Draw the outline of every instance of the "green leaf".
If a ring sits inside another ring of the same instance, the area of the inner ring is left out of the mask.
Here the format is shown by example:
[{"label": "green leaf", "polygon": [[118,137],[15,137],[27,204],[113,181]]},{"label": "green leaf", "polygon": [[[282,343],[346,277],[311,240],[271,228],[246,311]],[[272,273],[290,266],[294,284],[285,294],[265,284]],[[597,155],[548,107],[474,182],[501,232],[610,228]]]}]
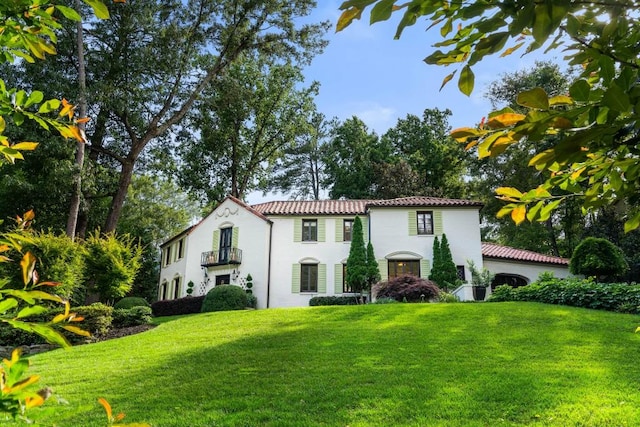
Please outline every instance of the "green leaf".
[{"label": "green leaf", "polygon": [[603,105],[607,106],[612,110],[619,112],[625,112],[630,111],[631,105],[628,94],[623,91],[620,87],[612,83],[610,87],[606,91],[603,96],[602,101]]},{"label": "green leaf", "polygon": [[458,85],[460,91],[465,95],[470,96],[474,88],[474,83],[475,77],[473,72],[467,64],[462,70],[459,78]]},{"label": "green leaf", "polygon": [[59,100],[55,99],[51,99],[43,103],[40,107],[38,111],[39,113],[44,114],[49,113],[56,110],[60,107],[61,102]]},{"label": "green leaf", "polygon": [[370,17],[370,24],[373,24],[377,22],[384,21],[389,19],[392,13],[393,4],[395,3],[395,0],[381,0],[374,6],[371,12]]},{"label": "green leaf", "polygon": [[575,101],[582,102],[587,102],[589,99],[589,95],[591,87],[587,81],[583,79],[580,79],[570,86],[569,92],[571,96]]},{"label": "green leaf", "polygon": [[60,5],[56,5],[55,8],[59,10],[66,18],[75,21],[79,21],[81,20],[81,16],[73,9],[69,7]]},{"label": "green leaf", "polygon": [[6,322],[15,328],[27,331],[28,332],[34,333],[44,338],[48,342],[52,344],[56,344],[62,347],[68,347],[70,346],[65,337],[51,327],[46,325],[34,323],[30,323],[17,320],[9,320]]},{"label": "green leaf", "polygon": [[624,223],[624,232],[627,233],[636,229],[640,226],[640,212],[639,212],[635,214]]},{"label": "green leaf", "polygon": [[608,56],[603,55],[598,58],[598,63],[600,67],[600,77],[602,78],[605,85],[612,80],[615,76],[616,71],[615,70],[615,64],[613,59]]},{"label": "green leaf", "polygon": [[43,102],[42,101],[44,97],[43,93],[40,91],[33,91],[29,96],[24,105],[25,109],[26,108],[34,104],[39,104],[37,103]]},{"label": "green leaf", "polygon": [[23,308],[17,315],[16,318],[21,318],[44,313],[48,311],[49,310],[45,307],[36,305],[37,306],[32,306]]},{"label": "green leaf", "polygon": [[444,37],[452,31],[453,21],[452,17],[451,19],[450,17],[445,23],[441,29],[440,32],[442,37]]},{"label": "green leaf", "polygon": [[3,299],[0,303],[0,313],[5,313],[18,305],[18,301],[16,299],[12,298],[7,298],[9,299]]},{"label": "green leaf", "polygon": [[541,87],[537,87],[530,90],[522,92],[517,95],[517,104],[525,107],[543,110],[549,110],[549,99],[545,91]]},{"label": "green leaf", "polygon": [[549,8],[545,2],[535,5],[535,14],[533,26],[533,36],[535,40],[538,44],[543,44],[547,39],[554,29]]},{"label": "green leaf", "polygon": [[109,17],[109,12],[107,7],[99,0],[84,0],[85,3],[91,6],[93,10],[96,17],[100,19],[108,19]]},{"label": "green leaf", "polygon": [[541,209],[540,216],[538,220],[538,221],[542,222],[548,220],[553,210],[555,210],[563,200],[564,199],[558,199],[547,204]]}]

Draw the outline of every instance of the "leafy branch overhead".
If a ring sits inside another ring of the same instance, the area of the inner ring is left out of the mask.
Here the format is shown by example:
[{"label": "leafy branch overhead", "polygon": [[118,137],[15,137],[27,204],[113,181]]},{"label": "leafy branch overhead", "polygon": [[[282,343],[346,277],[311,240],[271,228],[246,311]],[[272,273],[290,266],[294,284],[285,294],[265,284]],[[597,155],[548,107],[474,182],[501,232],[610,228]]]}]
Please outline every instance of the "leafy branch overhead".
[{"label": "leafy branch overhead", "polygon": [[[565,94],[550,97],[542,88],[535,88],[518,94],[517,103],[526,109],[522,115],[508,108],[491,113],[479,126],[456,129],[451,134],[469,149],[476,149],[480,157],[494,157],[525,140],[537,142],[553,140],[552,146],[533,152],[528,163],[546,177],[544,183],[532,190],[522,191],[512,188],[499,188],[496,195],[507,203],[498,215],[510,215],[515,222],[547,220],[551,212],[568,198],[579,197],[585,213],[610,204],[637,205],[640,186],[640,135],[638,129],[640,94],[638,80],[639,62],[636,48],[640,34],[635,17],[640,6],[636,1],[602,2],[574,2],[558,0],[455,3],[430,0],[414,0],[398,5],[392,0],[348,0],[341,5],[343,13],[338,22],[337,31],[344,29],[371,5],[370,23],[389,19],[394,12],[403,12],[395,37],[422,18],[430,22],[429,27],[439,27],[442,40],[434,45],[435,50],[425,58],[425,63],[459,67],[444,78],[443,86],[453,79],[458,71],[458,88],[468,96],[474,89],[473,66],[489,55],[506,56],[518,51],[524,54],[543,48],[547,51],[557,48],[563,48],[567,65],[581,67],[581,72]],[[625,231],[640,227],[640,212],[628,210]]]},{"label": "leafy branch overhead", "polygon": [[[1,2],[0,7],[0,62],[11,63],[18,60],[22,60],[32,63],[37,59],[44,60],[47,55],[56,55],[56,32],[62,28],[60,21],[62,17],[76,21],[80,20],[80,15],[72,8],[46,0],[16,0],[9,2]],[[38,91],[27,92],[13,88],[7,89],[3,80],[0,79],[0,154],[3,159],[12,163],[23,158],[22,152],[36,149],[37,143],[29,141],[13,142],[4,134],[8,119],[17,126],[21,126],[25,120],[33,120],[46,130],[53,129],[66,138],[72,138],[85,143],[85,137],[76,124],[86,119],[74,120],[74,106],[65,100],[50,99],[46,101],[42,92]],[[108,8],[98,0],[85,0],[93,9],[98,18],[105,19],[109,17]]]}]

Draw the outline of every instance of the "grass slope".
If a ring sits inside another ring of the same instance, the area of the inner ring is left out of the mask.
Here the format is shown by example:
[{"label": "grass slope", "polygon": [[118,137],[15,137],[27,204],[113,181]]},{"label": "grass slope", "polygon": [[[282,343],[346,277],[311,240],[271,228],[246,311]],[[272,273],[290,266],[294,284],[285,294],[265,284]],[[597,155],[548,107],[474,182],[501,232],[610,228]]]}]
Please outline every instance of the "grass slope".
[{"label": "grass slope", "polygon": [[497,303],[493,304],[411,304],[281,309],[201,314],[173,320],[140,335],[33,356],[33,370],[43,374],[43,382],[71,403],[57,407],[54,416],[36,411],[30,415],[41,424],[64,426],[105,426],[104,414],[96,399],[104,396],[116,410],[127,413],[126,422],[147,421],[156,427],[189,426],[490,426],[502,425],[597,426],[640,425],[639,360],[640,336],[633,333],[638,321],[635,316],[531,303]]}]

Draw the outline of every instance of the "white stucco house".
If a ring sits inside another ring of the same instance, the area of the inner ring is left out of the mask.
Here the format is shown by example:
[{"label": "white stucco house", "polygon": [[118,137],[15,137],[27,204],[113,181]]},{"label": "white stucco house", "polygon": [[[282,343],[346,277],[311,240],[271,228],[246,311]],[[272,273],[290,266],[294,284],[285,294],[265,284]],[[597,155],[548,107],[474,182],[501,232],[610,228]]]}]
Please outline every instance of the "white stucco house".
[{"label": "white stucco house", "polygon": [[258,308],[307,306],[313,296],[345,295],[351,293],[344,281],[344,268],[348,256],[354,218],[358,215],[362,219],[365,241],[372,241],[383,280],[407,273],[427,278],[430,271],[434,237],[446,234],[460,277],[465,284],[454,292],[463,300],[473,299],[467,260],[472,260],[478,268],[486,267],[498,276],[498,282],[519,286],[530,283],[543,271],[551,271],[558,277],[569,276],[567,260],[482,242],[480,236],[479,211],[483,204],[475,201],[426,197],[410,197],[387,200],[280,201],[263,203],[250,206],[233,197],[227,197],[209,215],[161,245],[162,255],[158,300],[174,299],[186,296],[187,283],[194,282],[194,295],[203,295],[216,285],[229,283],[244,286],[248,275],[252,276],[253,292],[258,301]]}]

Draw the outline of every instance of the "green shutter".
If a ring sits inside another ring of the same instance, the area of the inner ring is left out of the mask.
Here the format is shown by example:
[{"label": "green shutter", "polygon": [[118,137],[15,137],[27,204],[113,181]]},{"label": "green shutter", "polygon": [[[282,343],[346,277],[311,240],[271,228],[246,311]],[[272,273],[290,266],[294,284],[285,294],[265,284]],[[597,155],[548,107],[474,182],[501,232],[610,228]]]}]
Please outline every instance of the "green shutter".
[{"label": "green shutter", "polygon": [[318,218],[317,221],[317,228],[318,226],[317,233],[318,233],[317,240],[319,242],[325,242],[326,240],[326,236],[325,238],[326,232],[326,218]]},{"label": "green shutter", "polygon": [[426,259],[421,259],[420,262],[420,277],[427,279],[428,279],[430,272],[430,260]]},{"label": "green shutter", "polygon": [[416,211],[409,211],[408,214],[408,232],[410,236],[414,236],[417,235],[417,215]]},{"label": "green shutter", "polygon": [[301,268],[300,264],[293,264],[292,269],[292,293],[300,293],[300,280]]},{"label": "green shutter", "polygon": [[318,267],[318,283],[317,290],[318,288],[318,293],[326,293],[327,284],[326,275],[326,264],[319,264]]},{"label": "green shutter", "polygon": [[342,294],[343,292],[343,264],[335,264],[334,277],[334,293],[337,294]]},{"label": "green shutter", "polygon": [[434,234],[437,235],[441,235],[444,233],[443,232],[442,211],[434,211],[433,213],[434,229]]},{"label": "green shutter", "polygon": [[363,232],[364,242],[367,243],[369,239],[368,220],[368,218],[364,217],[360,217],[361,220]]},{"label": "green shutter", "polygon": [[336,218],[335,221],[335,241],[338,242],[343,242],[344,240],[344,218]]},{"label": "green shutter", "polygon": [[220,231],[219,229],[215,229],[213,233],[213,250],[215,251],[219,250],[220,240]]},{"label": "green shutter", "polygon": [[232,232],[232,247],[234,248],[238,248],[239,232],[239,227],[233,227]]},{"label": "green shutter", "polygon": [[294,234],[293,238],[294,242],[301,242],[302,240],[302,219],[300,218],[295,218],[294,221]]},{"label": "green shutter", "polygon": [[378,266],[381,278],[381,282],[382,281],[388,280],[388,263],[386,259],[380,259],[376,262],[378,262]]}]

